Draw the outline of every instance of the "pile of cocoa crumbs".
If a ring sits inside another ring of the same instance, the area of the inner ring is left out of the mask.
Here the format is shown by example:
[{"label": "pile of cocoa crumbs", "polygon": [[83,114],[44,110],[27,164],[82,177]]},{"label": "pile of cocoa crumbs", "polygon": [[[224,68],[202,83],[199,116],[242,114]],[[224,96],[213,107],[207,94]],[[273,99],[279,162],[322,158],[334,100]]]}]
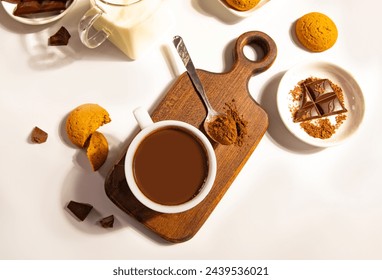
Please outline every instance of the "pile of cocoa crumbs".
[{"label": "pile of cocoa crumbs", "polygon": [[248,122],[244,119],[242,115],[240,115],[236,107],[235,100],[236,99],[232,99],[231,102],[229,102],[225,103],[225,105],[224,109],[226,110],[226,114],[235,121],[236,124],[237,136],[236,140],[234,144],[240,147],[244,144],[244,141],[245,137],[248,133],[247,128]]}]

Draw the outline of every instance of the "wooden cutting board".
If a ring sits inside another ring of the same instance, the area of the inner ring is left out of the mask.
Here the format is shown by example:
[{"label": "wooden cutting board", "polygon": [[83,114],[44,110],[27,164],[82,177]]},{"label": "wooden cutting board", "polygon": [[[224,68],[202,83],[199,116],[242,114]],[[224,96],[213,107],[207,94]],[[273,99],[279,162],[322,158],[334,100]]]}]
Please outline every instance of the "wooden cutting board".
[{"label": "wooden cutting board", "polygon": [[[187,241],[195,235],[207,219],[232,183],[263,136],[268,126],[268,118],[266,113],[251,97],[248,91],[248,82],[251,76],[267,70],[275,60],[277,53],[277,49],[273,40],[267,34],[257,31],[253,31],[242,34],[237,40],[234,50],[234,61],[231,71],[224,73],[213,73],[198,69],[197,72],[204,87],[212,106],[218,111],[226,111],[226,103],[234,104],[242,117],[247,123],[248,133],[242,146],[231,145],[226,146],[213,143],[217,161],[217,173],[214,185],[210,193],[202,203],[190,210],[176,214],[163,214],[149,209],[140,203],[132,194],[127,184],[124,172],[124,156],[115,164],[105,180],[105,190],[108,197],[122,210],[133,217],[149,229],[166,240],[174,243]],[[191,124],[203,131],[202,125],[207,111],[186,72],[178,78],[160,103],[154,110],[151,115],[154,121],[170,119],[183,121]],[[260,48],[264,54],[261,58],[254,61],[247,59],[242,49],[247,45],[255,48]]]}]

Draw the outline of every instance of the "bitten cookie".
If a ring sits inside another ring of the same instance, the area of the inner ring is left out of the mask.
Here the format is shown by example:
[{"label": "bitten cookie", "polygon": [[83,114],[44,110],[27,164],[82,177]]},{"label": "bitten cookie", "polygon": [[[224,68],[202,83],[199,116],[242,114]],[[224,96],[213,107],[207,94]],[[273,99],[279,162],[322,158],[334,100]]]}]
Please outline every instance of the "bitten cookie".
[{"label": "bitten cookie", "polygon": [[255,7],[260,1],[261,0],[226,0],[227,4],[233,8],[240,11],[246,11],[251,9]]},{"label": "bitten cookie", "polygon": [[321,13],[315,12],[310,13],[306,14],[297,20],[295,27],[296,34],[297,38],[301,44],[309,50],[315,52],[321,52],[327,50],[333,46],[337,40],[338,35],[338,31],[336,26],[334,22],[327,16]]},{"label": "bitten cookie", "polygon": [[103,164],[106,160],[108,155],[108,143],[105,137],[102,133],[96,131],[90,136],[89,143],[87,149],[87,156],[93,169],[93,171],[97,171]]},{"label": "bitten cookie", "polygon": [[111,120],[108,112],[98,104],[88,104],[84,104],[79,106],[69,113],[66,123],[66,131],[69,138],[72,143],[78,147],[83,148],[86,142],[90,135],[94,133],[99,127],[110,122]]}]

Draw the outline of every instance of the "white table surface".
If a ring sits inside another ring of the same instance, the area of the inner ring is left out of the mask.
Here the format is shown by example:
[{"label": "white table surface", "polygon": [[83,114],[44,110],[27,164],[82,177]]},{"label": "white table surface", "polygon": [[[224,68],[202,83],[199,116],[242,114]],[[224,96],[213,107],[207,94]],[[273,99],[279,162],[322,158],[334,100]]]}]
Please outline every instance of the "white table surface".
[{"label": "white table surface", "polygon": [[[59,21],[41,26],[28,26],[14,21],[0,7],[0,110],[1,114],[0,201],[0,259],[382,259],[382,149],[381,141],[382,67],[381,4],[375,0],[357,1],[353,0],[319,1],[294,0],[286,1],[272,0],[249,18],[239,19],[224,11],[215,0],[166,0],[174,15],[176,24],[169,37],[164,39],[161,47],[132,62],[109,42],[94,50],[85,48],[78,38],[77,23],[88,6],[87,1],[78,1],[75,8]],[[249,85],[250,94],[269,114],[270,123],[268,131],[226,194],[198,233],[188,242],[173,245],[162,241],[116,207],[104,193],[104,178],[138,128],[131,111],[140,105],[152,109],[184,70],[171,45],[172,35],[179,34],[184,38],[196,67],[214,72],[230,70],[232,44],[240,34],[251,30],[263,31],[274,39],[278,47],[278,58],[269,70],[251,79]],[[323,149],[313,148],[294,138],[281,122],[276,106],[276,91],[283,73],[294,65],[311,59],[330,61],[344,68],[353,74],[363,91],[366,103],[364,122],[356,135],[339,146]],[[91,171],[85,154],[67,143],[63,124],[68,113],[74,107],[87,102],[98,103],[109,111],[113,121],[100,129],[110,142],[110,153],[106,163],[98,172]],[[310,53],[295,44],[291,27],[297,18],[311,11],[323,12],[334,20],[339,30],[338,40],[333,48],[322,53]],[[78,222],[64,208],[70,199],[94,204],[95,210],[84,222]],[[47,37],[63,25],[72,33],[68,47],[46,47]],[[48,141],[40,145],[29,143],[30,131],[37,125],[49,133]],[[116,220],[114,229],[104,229],[95,223],[99,218],[114,213]]]}]

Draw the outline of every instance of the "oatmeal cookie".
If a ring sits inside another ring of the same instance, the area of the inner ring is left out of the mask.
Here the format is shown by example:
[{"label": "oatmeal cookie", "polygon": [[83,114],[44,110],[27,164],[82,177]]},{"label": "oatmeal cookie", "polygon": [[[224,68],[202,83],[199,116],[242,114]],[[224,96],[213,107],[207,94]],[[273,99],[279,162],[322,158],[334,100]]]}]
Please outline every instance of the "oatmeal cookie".
[{"label": "oatmeal cookie", "polygon": [[338,35],[338,31],[336,26],[334,22],[326,15],[318,12],[311,12],[303,16],[296,21],[295,29],[296,35],[298,40],[304,47],[313,52],[321,52],[327,50],[333,46],[337,40]]},{"label": "oatmeal cookie", "polygon": [[92,104],[88,103],[79,106],[72,110],[69,115],[66,122],[66,130],[68,137],[73,144],[81,148],[83,148],[90,135],[91,135],[101,126],[110,122],[111,120],[108,112],[103,108],[97,104]]}]

